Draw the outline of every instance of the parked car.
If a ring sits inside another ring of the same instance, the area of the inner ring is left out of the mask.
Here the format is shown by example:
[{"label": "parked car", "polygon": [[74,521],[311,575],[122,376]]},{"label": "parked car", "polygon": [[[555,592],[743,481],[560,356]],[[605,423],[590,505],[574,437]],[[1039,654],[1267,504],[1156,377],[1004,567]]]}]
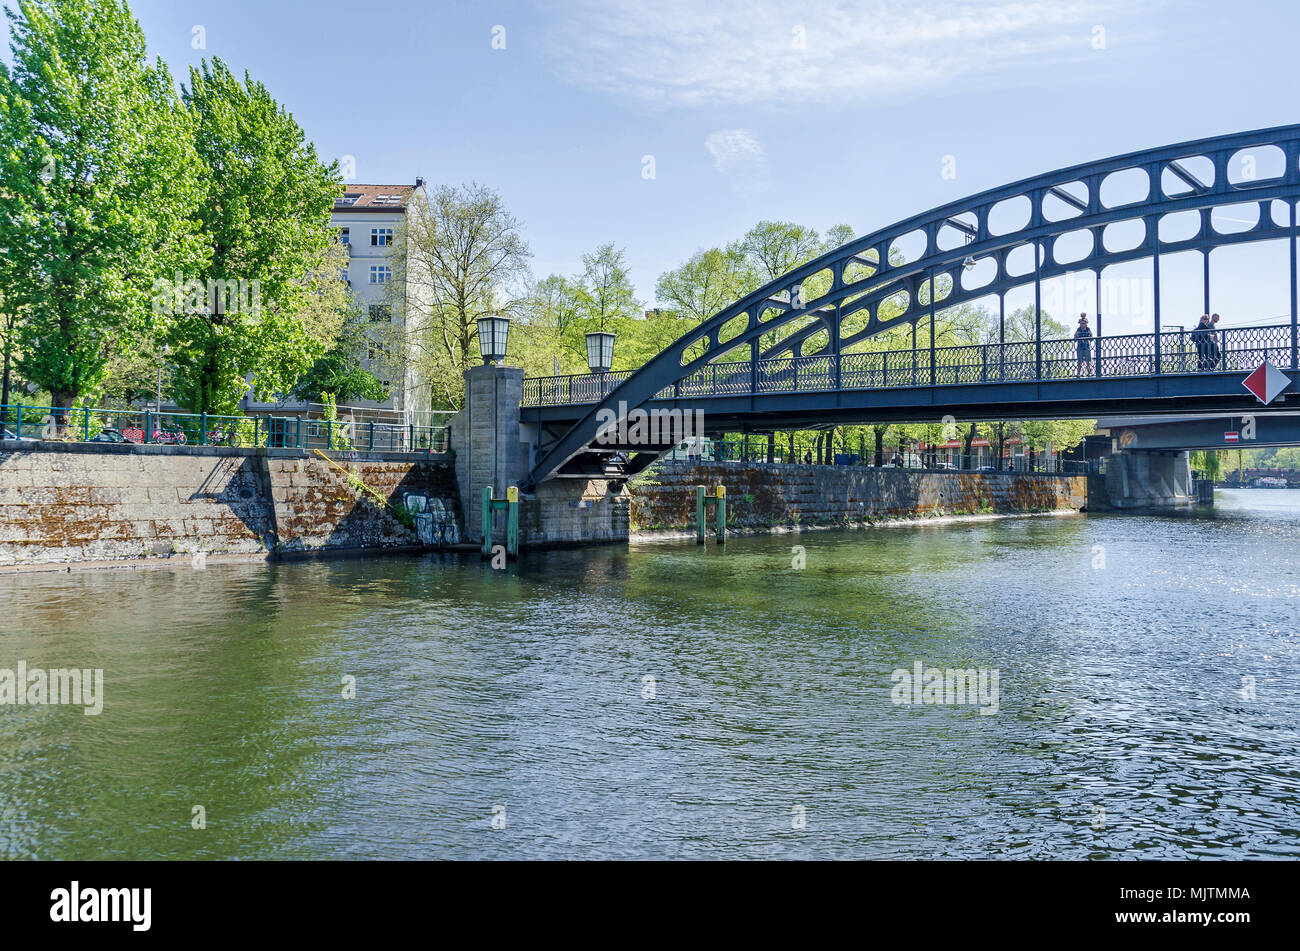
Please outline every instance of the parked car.
[{"label": "parked car", "polygon": [[13,432],[4,427],[3,432],[3,440],[15,440],[23,442],[36,442],[40,440],[33,437],[24,436],[20,438]]},{"label": "parked car", "polygon": [[991,465],[982,465],[975,471],[982,472],[995,472],[999,471],[995,466]]},{"label": "parked car", "polygon": [[112,443],[124,443],[128,441],[124,435],[119,430],[106,428],[90,439],[91,442]]}]

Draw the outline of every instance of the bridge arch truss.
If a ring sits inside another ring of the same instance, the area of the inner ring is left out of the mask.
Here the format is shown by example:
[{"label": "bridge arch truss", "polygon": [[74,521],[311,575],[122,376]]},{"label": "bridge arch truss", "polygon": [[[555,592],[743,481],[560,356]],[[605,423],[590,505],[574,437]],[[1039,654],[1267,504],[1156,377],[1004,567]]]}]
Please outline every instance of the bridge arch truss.
[{"label": "bridge arch truss", "polygon": [[[955,201],[853,240],[779,277],[702,322],[600,397],[564,435],[540,451],[528,482],[535,484],[560,475],[593,446],[600,418],[638,407],[655,398],[680,392],[699,376],[727,366],[739,389],[760,393],[759,374],[786,361],[840,355],[872,337],[931,318],[929,348],[934,352],[934,315],[939,311],[996,295],[1003,309],[1008,291],[1033,286],[1036,313],[1041,314],[1043,282],[1072,273],[1092,271],[1098,283],[1106,267],[1148,258],[1152,263],[1156,366],[1160,356],[1160,258],[1190,250],[1204,253],[1204,309],[1209,310],[1209,252],[1216,248],[1269,240],[1289,240],[1292,363],[1297,349],[1297,203],[1300,199],[1300,124],[1209,138],[1126,154],[1054,171]],[[1242,231],[1216,228],[1215,210],[1254,205],[1258,210],[1258,222]],[[1142,238],[1118,248],[1107,246],[1107,231],[1141,226]],[[1161,223],[1175,221],[1182,221],[1183,234],[1161,238]],[[1081,255],[1068,253],[1068,247],[1090,240],[1090,251]],[[1107,201],[1118,190],[1144,197]],[[900,251],[915,242],[921,248],[905,260]],[[837,359],[831,384],[839,386]],[[1041,363],[1041,329],[1035,342]]]}]

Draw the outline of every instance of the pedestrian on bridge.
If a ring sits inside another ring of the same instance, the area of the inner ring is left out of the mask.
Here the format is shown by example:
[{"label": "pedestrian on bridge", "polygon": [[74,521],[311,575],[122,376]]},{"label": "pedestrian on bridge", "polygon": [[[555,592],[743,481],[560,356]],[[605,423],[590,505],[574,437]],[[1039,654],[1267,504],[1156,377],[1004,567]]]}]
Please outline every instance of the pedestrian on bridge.
[{"label": "pedestrian on bridge", "polygon": [[1198,363],[1198,371],[1213,370],[1218,364],[1220,353],[1220,349],[1216,340],[1214,326],[1218,321],[1219,315],[1202,314],[1198,325],[1190,334],[1196,350]]},{"label": "pedestrian on bridge", "polygon": [[1081,313],[1079,318],[1078,327],[1074,335],[1076,341],[1077,375],[1091,375],[1091,343],[1093,334],[1089,326],[1086,314]]}]

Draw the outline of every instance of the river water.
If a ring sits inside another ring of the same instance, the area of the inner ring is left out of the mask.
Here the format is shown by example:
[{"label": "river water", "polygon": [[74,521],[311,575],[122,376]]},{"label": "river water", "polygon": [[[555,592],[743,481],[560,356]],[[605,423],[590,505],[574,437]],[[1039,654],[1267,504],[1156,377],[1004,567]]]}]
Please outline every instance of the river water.
[{"label": "river water", "polygon": [[[503,573],[472,559],[443,556],[7,576],[0,667],[103,669],[102,713],[88,717],[80,706],[0,706],[0,854],[12,858],[1010,857],[1063,858],[1295,857],[1300,854],[1300,492],[1281,490],[1220,491],[1213,515],[1042,517],[732,539],[723,550],[679,542],[533,554]],[[985,703],[901,703],[895,673],[918,665],[985,672]]]}]

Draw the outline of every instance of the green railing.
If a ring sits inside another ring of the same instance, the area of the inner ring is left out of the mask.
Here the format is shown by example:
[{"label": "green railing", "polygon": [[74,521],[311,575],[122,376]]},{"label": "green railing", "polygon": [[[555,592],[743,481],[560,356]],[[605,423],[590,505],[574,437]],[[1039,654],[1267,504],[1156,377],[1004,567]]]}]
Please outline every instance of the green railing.
[{"label": "green railing", "polygon": [[423,426],[376,422],[354,423],[344,420],[295,417],[232,416],[97,408],[73,408],[0,405],[4,440],[120,443],[183,446],[223,446],[241,448],[273,448],[400,452],[443,452],[449,448],[449,431],[447,426]]}]

